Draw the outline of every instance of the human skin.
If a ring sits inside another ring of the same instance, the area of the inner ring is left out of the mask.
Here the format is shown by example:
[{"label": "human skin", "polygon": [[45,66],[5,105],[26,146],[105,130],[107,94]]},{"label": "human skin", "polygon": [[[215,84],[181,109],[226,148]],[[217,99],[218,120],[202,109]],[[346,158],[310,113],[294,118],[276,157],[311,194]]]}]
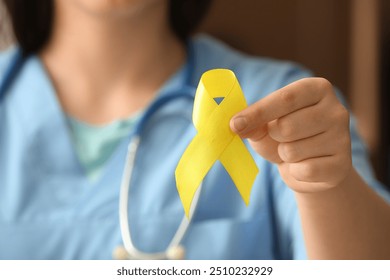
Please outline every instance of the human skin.
[{"label": "human skin", "polygon": [[[388,239],[390,235],[390,207],[366,185],[354,169],[351,162],[351,146],[348,123],[349,114],[336,98],[331,84],[323,78],[307,78],[293,83],[273,93],[242,111],[231,120],[231,128],[242,137],[250,139],[250,143],[256,152],[277,165],[284,181],[295,192],[302,221],[305,241],[309,258],[318,259],[390,259],[390,251]],[[55,17],[52,37],[39,55],[52,79],[61,106],[67,114],[91,124],[104,124],[118,119],[125,118],[146,107],[162,84],[181,66],[185,58],[185,47],[172,32],[167,22],[167,0],[55,0]]]},{"label": "human skin", "polygon": [[55,0],[55,14],[52,35],[48,43],[41,52],[40,56],[53,82],[60,103],[64,111],[71,116],[88,123],[97,125],[108,123],[121,118],[127,118],[141,109],[146,107],[166,80],[180,68],[185,59],[185,48],[181,41],[174,35],[168,24],[167,15],[168,2],[164,0]]},{"label": "human skin", "polygon": [[308,257],[312,259],[390,259],[390,206],[365,183],[352,166],[350,133],[349,128],[349,114],[336,97],[333,87],[330,82],[322,78],[305,78],[285,86],[240,112],[231,119],[231,129],[244,138],[248,138],[253,149],[260,155],[277,165],[281,176],[285,182],[295,193],[302,222]]}]

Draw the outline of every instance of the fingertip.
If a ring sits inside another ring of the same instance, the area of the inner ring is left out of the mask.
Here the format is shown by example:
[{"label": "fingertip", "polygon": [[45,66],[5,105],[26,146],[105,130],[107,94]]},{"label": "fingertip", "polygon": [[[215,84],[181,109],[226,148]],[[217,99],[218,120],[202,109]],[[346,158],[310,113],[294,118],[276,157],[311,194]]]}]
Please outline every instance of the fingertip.
[{"label": "fingertip", "polygon": [[230,121],[229,126],[230,124],[230,128],[234,133],[238,133],[237,132],[234,125],[234,117],[230,119]]},{"label": "fingertip", "polygon": [[232,130],[236,133],[238,133],[242,132],[247,128],[248,124],[247,120],[245,117],[241,116],[236,116],[238,117],[233,117],[230,122],[230,126]]}]

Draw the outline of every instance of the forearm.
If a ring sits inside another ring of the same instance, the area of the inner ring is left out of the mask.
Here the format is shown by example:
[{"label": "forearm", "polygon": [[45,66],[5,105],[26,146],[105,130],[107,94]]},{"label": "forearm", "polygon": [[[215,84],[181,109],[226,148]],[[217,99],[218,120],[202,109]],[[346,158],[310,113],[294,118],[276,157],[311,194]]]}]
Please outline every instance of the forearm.
[{"label": "forearm", "polygon": [[297,200],[300,213],[308,256],[311,259],[390,259],[390,206],[372,190],[371,190],[353,168],[346,179],[338,186],[323,192],[309,193],[296,193]]},{"label": "forearm", "polygon": [[339,101],[330,82],[321,78],[305,78],[292,83],[272,93],[235,115],[231,121],[231,129],[244,138],[248,138],[253,149],[264,158],[278,165],[279,172],[284,182],[296,193],[308,255],[311,259],[390,259],[390,206],[369,188],[352,167],[352,155],[350,129],[350,116],[348,111]]}]

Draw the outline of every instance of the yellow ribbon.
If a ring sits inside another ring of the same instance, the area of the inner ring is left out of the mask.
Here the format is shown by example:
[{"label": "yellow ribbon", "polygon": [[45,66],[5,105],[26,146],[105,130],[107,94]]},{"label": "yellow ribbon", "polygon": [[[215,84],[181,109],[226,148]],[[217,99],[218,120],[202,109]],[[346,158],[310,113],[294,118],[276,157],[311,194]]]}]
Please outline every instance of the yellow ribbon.
[{"label": "yellow ribbon", "polygon": [[[237,79],[232,71],[225,69],[215,69],[205,72],[201,78],[196,93],[193,111],[193,123],[198,132],[186,149],[179,162],[175,172],[176,182],[179,195],[183,205],[186,216],[189,217],[190,206],[196,191],[204,178],[214,163],[218,158],[229,174],[236,186],[244,202],[248,205],[252,186],[258,171],[257,167],[254,160],[239,136],[232,132],[229,124],[232,117],[247,106],[244,96]],[[217,98],[223,98],[219,105],[215,100]]]}]

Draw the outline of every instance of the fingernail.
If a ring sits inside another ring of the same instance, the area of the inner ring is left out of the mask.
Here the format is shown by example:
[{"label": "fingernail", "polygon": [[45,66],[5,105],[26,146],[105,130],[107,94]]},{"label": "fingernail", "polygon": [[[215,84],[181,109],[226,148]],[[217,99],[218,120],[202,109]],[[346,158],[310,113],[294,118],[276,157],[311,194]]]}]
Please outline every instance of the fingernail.
[{"label": "fingernail", "polygon": [[234,117],[233,123],[235,130],[239,132],[240,131],[244,130],[247,126],[247,122],[246,118],[242,117],[236,117],[235,119]]}]

